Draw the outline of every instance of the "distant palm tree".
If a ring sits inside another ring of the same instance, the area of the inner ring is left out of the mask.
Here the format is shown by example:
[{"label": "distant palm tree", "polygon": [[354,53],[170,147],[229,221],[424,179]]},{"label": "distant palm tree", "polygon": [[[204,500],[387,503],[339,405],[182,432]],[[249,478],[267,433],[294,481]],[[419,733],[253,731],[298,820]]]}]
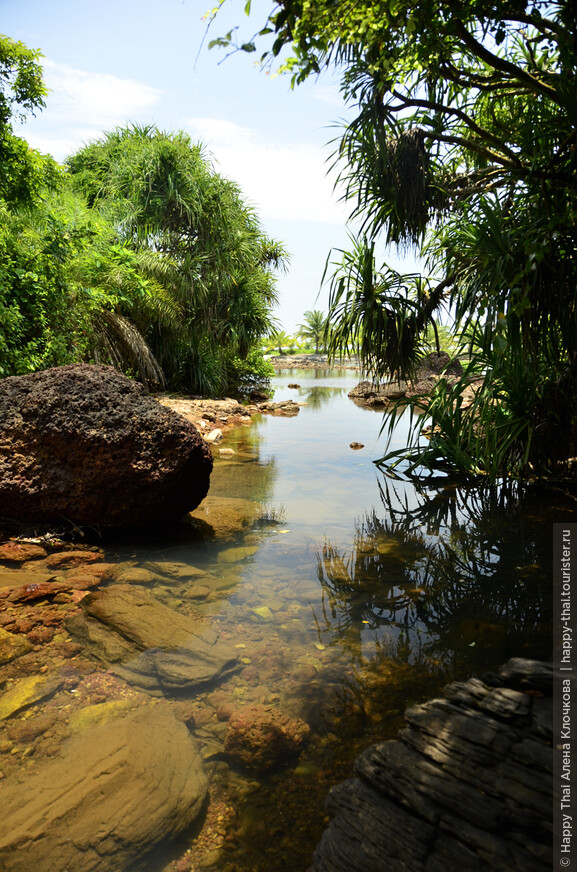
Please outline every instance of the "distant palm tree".
[{"label": "distant palm tree", "polygon": [[320,310],[309,310],[304,313],[305,323],[299,325],[298,331],[297,335],[304,340],[313,342],[315,347],[315,353],[318,354],[320,349],[325,350],[325,344],[326,318]]},{"label": "distant palm tree", "polygon": [[293,337],[289,336],[285,331],[277,330],[270,333],[269,336],[270,343],[267,345],[267,349],[273,348],[278,351],[279,355],[283,355],[283,348],[291,348],[295,345]]}]

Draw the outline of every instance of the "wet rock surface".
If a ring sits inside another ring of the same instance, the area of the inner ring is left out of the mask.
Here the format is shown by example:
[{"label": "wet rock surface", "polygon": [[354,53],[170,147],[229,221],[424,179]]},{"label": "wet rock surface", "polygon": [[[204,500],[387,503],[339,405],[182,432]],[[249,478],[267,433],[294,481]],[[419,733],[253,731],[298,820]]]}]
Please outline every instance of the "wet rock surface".
[{"label": "wet rock surface", "polygon": [[118,584],[89,595],[82,600],[82,613],[72,617],[67,622],[67,627],[72,636],[103,663],[118,663],[114,671],[128,683],[143,689],[153,695],[170,694],[186,690],[190,691],[221,680],[236,669],[238,657],[232,648],[218,640],[216,633],[197,621],[162,604],[148,591],[129,585]]},{"label": "wet rock surface", "polygon": [[[288,593],[282,576],[263,599],[264,571],[251,570],[251,596],[242,613],[222,610],[223,590],[228,598],[263,534],[246,500],[217,498],[227,517],[212,530],[222,544],[214,563],[205,563],[201,545],[197,562],[184,561],[180,550],[159,551],[144,563],[123,552],[118,563],[111,551],[46,541],[44,558],[38,553],[22,563],[5,559],[0,579],[0,626],[8,636],[10,659],[0,666],[0,803],[11,799],[9,826],[23,833],[16,806],[23,802],[33,824],[40,819],[32,795],[44,782],[81,783],[85,768],[80,737],[98,738],[112,751],[111,762],[122,759],[112,732],[140,712],[143,724],[160,713],[176,732],[191,731],[212,785],[205,820],[160,851],[164,863],[186,844],[186,853],[167,865],[152,865],[155,871],[249,868],[256,851],[269,860],[267,868],[280,868],[279,858],[288,857],[286,868],[306,868],[322,832],[323,804],[331,785],[350,774],[350,759],[374,740],[396,735],[410,684],[418,700],[433,694],[430,674],[414,665],[380,662],[350,675],[350,691],[343,693],[342,671],[334,650],[315,639],[296,649],[286,643],[287,634],[307,632],[308,606]],[[493,866],[470,866],[469,827],[479,826],[462,815],[453,826],[453,798],[465,795],[420,772],[419,759],[435,747],[446,756],[425,761],[441,779],[462,777],[465,786],[479,770],[481,791],[488,795],[491,770],[483,749],[504,751],[501,726],[518,733],[533,717],[540,736],[550,733],[549,672],[533,666],[528,686],[522,660],[490,683],[457,685],[443,703],[470,720],[492,718],[502,725],[471,742],[462,724],[455,732],[455,743],[448,743],[442,706],[427,734],[417,715],[411,715],[411,730],[424,738],[423,753],[416,739],[390,775],[357,773],[355,790],[336,788],[328,804],[335,814],[350,809],[348,850],[340,837],[333,843],[335,863],[323,869],[383,868],[383,856],[416,858],[411,868],[419,871],[418,856],[432,857],[432,869],[489,869]],[[102,779],[102,805],[91,806],[92,795],[83,800],[75,785],[71,794],[92,809],[94,825],[106,852],[113,838],[120,847],[118,856],[102,854],[109,866],[84,866],[99,861],[82,822],[73,863],[59,841],[67,817],[47,816],[57,841],[40,841],[52,866],[30,854],[38,868],[113,869],[117,872],[133,872],[144,863],[143,845],[153,848],[159,838],[156,825],[170,841],[177,832],[172,799],[164,810],[171,820],[148,811],[152,781],[124,768],[132,792],[120,794],[147,819],[139,823],[129,820],[122,832],[98,820],[115,821],[117,784],[113,777]],[[535,735],[510,759],[520,777],[514,799],[531,822],[526,798],[543,776]],[[410,799],[424,793],[426,807],[442,808],[437,823],[403,805],[399,790]],[[0,830],[8,840],[9,872],[29,872],[1,820]],[[355,816],[361,807],[371,825],[360,861],[355,833],[364,832]],[[486,845],[494,837],[480,811],[484,794],[474,807]],[[222,673],[197,653],[223,651]],[[447,762],[454,745],[473,748],[453,765]],[[21,593],[36,586],[42,597],[27,600]],[[386,776],[395,785],[396,795],[379,786]],[[444,853],[429,852],[442,832]],[[217,611],[218,638],[206,621]],[[509,786],[514,780],[506,767],[499,773]],[[248,530],[240,545],[231,531]],[[437,786],[432,798],[424,791],[431,780]],[[70,810],[72,827],[76,827],[77,805]],[[139,728],[127,732],[148,741]],[[150,752],[164,766],[162,751]],[[62,777],[58,763],[70,768]],[[282,635],[273,625],[283,622]]]},{"label": "wet rock surface", "polygon": [[175,521],[199,504],[208,491],[212,460],[210,451],[191,423],[148,396],[144,387],[118,373],[111,366],[71,365],[0,380],[0,516],[24,521],[48,523],[65,519],[77,525],[100,525],[104,527],[130,527]]},{"label": "wet rock surface", "polygon": [[7,663],[29,652],[32,648],[31,643],[20,635],[16,635],[0,628],[0,665]]},{"label": "wet rock surface", "polygon": [[97,725],[89,724],[63,746],[59,757],[23,775],[19,784],[5,785],[2,790],[2,827],[0,835],[0,866],[6,872],[51,872],[68,869],[78,872],[108,872],[112,869],[137,869],[154,847],[165,838],[173,838],[192,824],[201,811],[207,792],[207,778],[193,738],[185,726],[160,706],[147,706]]},{"label": "wet rock surface", "polygon": [[257,514],[255,503],[245,499],[239,498],[213,496],[209,494],[202,504],[195,511],[191,512],[188,519],[193,526],[197,525],[208,536],[224,540],[233,538],[237,534],[249,527],[255,522]]},{"label": "wet rock surface", "polygon": [[372,746],[356,760],[355,777],[336,786],[329,795],[326,808],[332,819],[314,855],[313,872],[438,872],[462,868],[475,872],[546,872],[551,864],[552,812],[552,667],[538,662],[515,659],[484,681],[475,678],[447,686],[444,696],[407,710],[398,739]]},{"label": "wet rock surface", "polygon": [[[20,543],[15,539],[5,553],[0,578],[0,724],[0,867],[7,872],[66,869],[90,872],[147,868],[149,854],[190,828],[205,805],[207,782],[200,739],[190,734],[195,724],[187,701],[234,674],[238,654],[201,621],[160,602],[148,587],[172,583],[198,586],[198,579],[211,578],[201,569],[169,561],[147,564],[147,568],[103,562],[103,552],[50,540],[42,552],[28,549],[28,561],[10,559]],[[204,596],[212,592],[207,583]]]}]

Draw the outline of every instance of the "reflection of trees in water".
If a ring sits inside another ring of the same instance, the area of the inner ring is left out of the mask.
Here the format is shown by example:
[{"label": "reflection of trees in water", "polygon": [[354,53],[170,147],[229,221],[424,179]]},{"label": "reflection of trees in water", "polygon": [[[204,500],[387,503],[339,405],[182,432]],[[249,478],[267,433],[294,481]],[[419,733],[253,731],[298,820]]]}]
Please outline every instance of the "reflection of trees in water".
[{"label": "reflection of trees in water", "polygon": [[322,621],[324,628],[360,650],[362,633],[387,625],[398,628],[394,641],[390,640],[389,645],[394,646],[396,659],[406,659],[409,649],[407,633],[411,630],[417,633],[420,614],[421,589],[416,585],[410,566],[423,554],[424,548],[419,536],[396,539],[374,512],[366,515],[356,528],[352,549],[347,552],[327,542],[317,554],[318,574],[323,590],[323,610]]},{"label": "reflection of trees in water", "polygon": [[252,433],[244,433],[239,427],[238,431],[227,435],[226,446],[234,448],[235,456],[215,463],[211,476],[210,495],[215,496],[224,496],[246,498],[255,501],[266,503],[271,501],[278,472],[277,462],[274,456],[265,457],[261,455],[259,441],[255,438],[256,427]]},{"label": "reflection of trees in water", "polygon": [[314,386],[308,387],[299,394],[299,399],[307,403],[312,409],[319,409],[328,404],[337,396],[344,394],[346,392],[345,388]]},{"label": "reflection of trees in water", "polygon": [[514,485],[507,487],[460,487],[443,480],[406,489],[402,483],[386,479],[379,484],[385,513],[381,518],[374,510],[358,522],[351,550],[343,550],[328,542],[318,554],[318,574],[324,593],[323,614],[319,621],[325,637],[358,644],[371,630],[377,640],[386,632],[395,660],[421,658],[424,649],[431,658],[444,660],[457,654],[484,665],[515,655],[550,657],[551,595],[551,524],[563,511],[565,520],[572,504],[559,505],[559,500],[536,486]]}]

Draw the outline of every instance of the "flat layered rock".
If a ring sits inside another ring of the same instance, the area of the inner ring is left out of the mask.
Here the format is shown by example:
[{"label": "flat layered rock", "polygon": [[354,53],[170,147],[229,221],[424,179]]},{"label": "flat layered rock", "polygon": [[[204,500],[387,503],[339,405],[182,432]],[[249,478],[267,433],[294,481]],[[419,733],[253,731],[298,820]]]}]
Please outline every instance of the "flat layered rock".
[{"label": "flat layered rock", "polygon": [[201,811],[207,792],[207,778],[194,740],[185,725],[159,705],[142,708],[82,731],[63,746],[59,757],[42,762],[16,784],[5,781],[2,788],[2,825],[0,833],[0,868],[5,872],[54,872],[59,869],[80,872],[121,872],[139,869],[157,843],[175,837],[190,827]]},{"label": "flat layered rock", "polygon": [[548,872],[551,866],[552,813],[552,668],[545,664],[516,658],[484,682],[476,678],[449,685],[443,697],[409,709],[405,714],[406,724],[398,739],[372,746],[357,759],[354,778],[335,787],[327,799],[327,809],[332,819],[315,853],[313,872],[445,872],[462,868],[472,872]]},{"label": "flat layered rock", "polygon": [[199,690],[206,686],[222,681],[234,671],[237,665],[237,657],[228,649],[218,645],[195,646],[194,650],[185,648],[151,649],[117,667],[114,671],[128,683],[148,692],[152,695],[177,695],[183,692]]},{"label": "flat layered rock", "polygon": [[216,633],[210,627],[162,604],[149,591],[130,585],[118,584],[90,594],[82,599],[82,614],[70,618],[66,623],[68,631],[87,651],[107,665],[116,664],[115,671],[129,683],[147,691],[153,695],[191,691],[222,680],[236,669],[238,662],[237,652],[227,644],[219,641]]}]

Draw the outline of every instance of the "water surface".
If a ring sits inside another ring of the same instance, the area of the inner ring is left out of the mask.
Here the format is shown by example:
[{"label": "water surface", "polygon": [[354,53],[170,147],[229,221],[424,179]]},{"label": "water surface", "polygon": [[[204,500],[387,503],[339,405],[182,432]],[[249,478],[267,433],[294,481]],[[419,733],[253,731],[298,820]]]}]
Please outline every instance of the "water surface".
[{"label": "water surface", "polygon": [[[305,871],[324,824],[323,802],[331,785],[351,774],[354,756],[373,741],[395,737],[405,707],[437,694],[446,682],[496,668],[511,656],[549,658],[551,651],[551,523],[573,518],[575,504],[569,493],[535,486],[503,487],[463,486],[444,478],[412,482],[385,476],[373,462],[383,454],[382,413],[358,406],[346,396],[359,379],[358,372],[343,370],[291,370],[275,378],[275,402],[290,398],[302,404],[298,417],[256,416],[250,426],[237,427],[217,446],[209,496],[245,519],[244,527],[225,539],[175,534],[152,541],[108,546],[107,559],[152,572],[151,591],[168,606],[203,620],[240,653],[242,669],[230,679],[191,698],[191,718],[211,776],[211,802],[202,829],[175,846],[155,853],[149,872],[169,872],[173,860],[189,848],[192,866],[226,872]],[[299,761],[265,775],[240,770],[223,757],[226,711],[256,701],[308,722],[312,739]],[[393,446],[403,447],[406,426],[401,420]]]},{"label": "water surface", "polygon": [[[252,870],[305,868],[322,827],[322,804],[329,785],[350,774],[354,755],[372,741],[395,736],[405,707],[434,695],[449,681],[496,668],[511,656],[549,658],[551,647],[551,524],[571,511],[571,499],[536,488],[463,487],[443,478],[414,483],[386,477],[373,463],[383,454],[383,413],[356,405],[346,394],[360,379],[354,371],[291,370],[275,378],[275,402],[290,398],[303,404],[297,418],[263,416],[229,434],[222,445],[236,454],[216,458],[210,495],[254,500],[258,521],[233,544],[206,551],[203,564],[218,574],[226,564],[230,585],[221,601],[205,605],[213,625],[237,644],[244,644],[252,685],[232,688],[237,701],[263,700],[307,721],[313,729],[313,740],[298,767],[259,780],[246,796],[222,763],[222,787],[231,789],[237,814],[229,833],[230,843],[214,868]],[[169,558],[198,564],[198,553],[174,545]],[[401,420],[392,447],[405,445],[406,425]],[[351,442],[362,443],[363,449],[351,449]]]}]

